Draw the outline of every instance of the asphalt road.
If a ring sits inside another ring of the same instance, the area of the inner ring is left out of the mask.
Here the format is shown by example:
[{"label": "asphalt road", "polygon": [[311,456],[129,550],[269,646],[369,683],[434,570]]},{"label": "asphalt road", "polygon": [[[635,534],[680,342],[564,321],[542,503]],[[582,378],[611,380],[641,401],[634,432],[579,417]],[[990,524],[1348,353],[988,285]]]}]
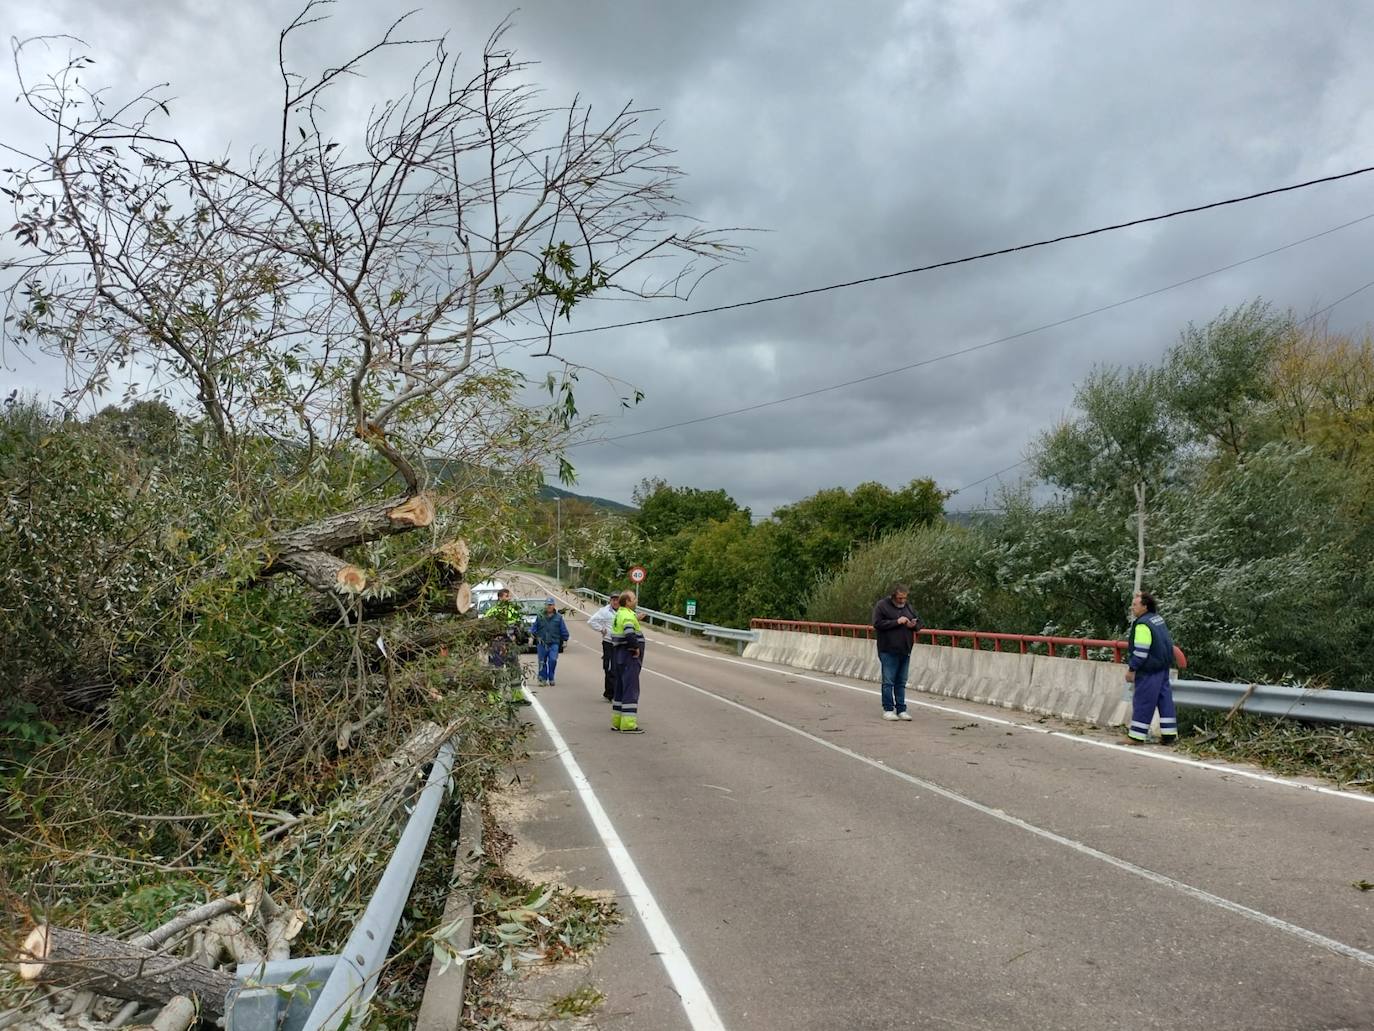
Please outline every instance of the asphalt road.
[{"label": "asphalt road", "polygon": [[587,974],[606,999],[596,1026],[649,1031],[668,1029],[1110,1028],[1311,1029],[1374,1028],[1374,892],[1360,892],[1352,882],[1374,880],[1374,799],[1340,797],[1179,761],[1170,753],[1109,748],[1110,734],[1071,739],[1047,734],[1034,717],[962,703],[953,711],[915,705],[911,724],[881,722],[874,685],[764,666],[666,634],[652,635],[643,679],[642,736],[615,735],[600,695],[599,643],[584,621],[570,616],[574,645],[561,659],[556,687],[539,690],[532,758],[521,773],[525,796],[515,830],[534,870],[619,896],[629,919]]}]

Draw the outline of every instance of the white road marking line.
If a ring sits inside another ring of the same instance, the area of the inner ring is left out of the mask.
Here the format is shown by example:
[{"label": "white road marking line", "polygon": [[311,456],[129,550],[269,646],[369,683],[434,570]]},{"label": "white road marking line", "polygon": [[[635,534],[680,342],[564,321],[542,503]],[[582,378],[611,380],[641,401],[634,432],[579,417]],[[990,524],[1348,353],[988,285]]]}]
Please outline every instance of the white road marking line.
[{"label": "white road marking line", "polygon": [[974,800],[940,785],[889,766],[880,761],[839,745],[721,695],[654,670],[644,671],[719,701],[838,753],[905,781],[946,799],[1159,885],[1292,936],[1308,943],[1374,968],[1374,954],[1344,943],[1143,867]]},{"label": "white road marking line", "polygon": [[[1076,743],[1122,752],[1139,758],[1172,763],[1202,770],[1373,804],[1374,794],[1355,792],[1313,784],[1178,755],[1145,750],[1013,720],[914,699],[908,695],[908,704],[1018,729]],[[716,655],[659,641],[659,646],[688,654],[771,673],[876,696],[880,695],[880,690],[845,683],[811,675],[789,668],[779,669],[753,662]]]},{"label": "white road marking line", "polygon": [[703,985],[630,855],[562,736],[537,697],[530,697],[531,707],[540,720],[577,791],[625,886],[627,894],[646,929],[679,997],[693,1031],[724,1031],[724,1025]]}]

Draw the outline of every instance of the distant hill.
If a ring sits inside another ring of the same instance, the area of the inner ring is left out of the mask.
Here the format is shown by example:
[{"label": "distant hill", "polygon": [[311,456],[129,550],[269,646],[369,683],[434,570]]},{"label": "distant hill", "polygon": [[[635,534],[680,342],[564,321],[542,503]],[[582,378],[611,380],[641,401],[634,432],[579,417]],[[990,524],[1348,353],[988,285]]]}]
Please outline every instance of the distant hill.
[{"label": "distant hill", "polygon": [[[454,459],[438,456],[430,456],[425,459],[426,470],[436,483],[450,482],[462,476],[490,480],[495,474]],[[609,499],[578,494],[550,484],[545,484],[539,489],[538,497],[542,500],[551,502],[558,498],[575,499],[608,512],[624,515],[632,514],[638,510],[632,506]]]},{"label": "distant hill", "polygon": [[593,496],[581,495],[550,484],[545,484],[540,490],[539,495],[542,499],[551,501],[560,498],[576,499],[601,509],[619,514],[632,514],[638,510],[633,507],[613,500]]}]

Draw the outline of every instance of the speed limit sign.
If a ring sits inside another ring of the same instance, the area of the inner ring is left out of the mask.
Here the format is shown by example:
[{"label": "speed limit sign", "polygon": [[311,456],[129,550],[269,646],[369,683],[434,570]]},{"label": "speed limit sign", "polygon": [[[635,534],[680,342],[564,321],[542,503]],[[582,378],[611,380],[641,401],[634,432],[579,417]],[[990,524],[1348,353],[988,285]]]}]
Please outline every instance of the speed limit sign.
[{"label": "speed limit sign", "polygon": [[634,566],[629,571],[629,577],[632,582],[636,584],[640,584],[644,582],[647,574],[645,569],[641,566]]}]

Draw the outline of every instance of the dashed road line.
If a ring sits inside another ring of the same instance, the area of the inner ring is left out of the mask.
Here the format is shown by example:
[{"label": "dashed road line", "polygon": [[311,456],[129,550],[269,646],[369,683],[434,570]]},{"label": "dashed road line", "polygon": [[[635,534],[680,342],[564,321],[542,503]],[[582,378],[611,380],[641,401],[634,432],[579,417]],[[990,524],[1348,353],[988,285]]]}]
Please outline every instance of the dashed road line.
[{"label": "dashed road line", "polygon": [[955,803],[1158,885],[1291,936],[1309,944],[1353,960],[1374,969],[1374,954],[1141,866],[980,802],[928,780],[910,774],[711,691],[649,668],[646,672],[735,708],[823,747],[874,768]]},{"label": "dashed road line", "polygon": [[[1128,746],[963,709],[914,699],[908,694],[907,700],[909,705],[1011,727],[1052,738],[1128,754],[1132,757],[1176,764],[1197,769],[1370,804],[1374,804],[1374,794],[1355,792],[1313,784],[1178,755],[1145,750],[1135,746]],[[811,675],[792,668],[779,668],[687,648],[657,640],[659,646],[691,655],[787,677],[803,680],[874,696],[881,695],[878,690]]]}]

